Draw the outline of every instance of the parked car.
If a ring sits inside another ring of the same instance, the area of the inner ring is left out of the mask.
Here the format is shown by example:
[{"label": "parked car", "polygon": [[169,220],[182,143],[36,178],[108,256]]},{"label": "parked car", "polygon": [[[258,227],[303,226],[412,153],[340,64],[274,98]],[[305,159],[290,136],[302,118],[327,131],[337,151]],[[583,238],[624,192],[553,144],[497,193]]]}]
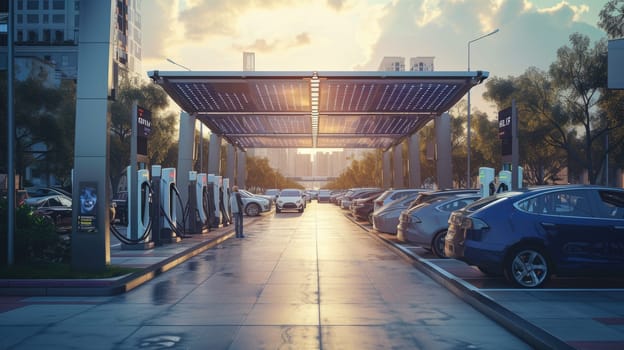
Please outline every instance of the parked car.
[{"label": "parked car", "polygon": [[267,212],[271,210],[271,202],[269,199],[260,197],[240,188],[239,193],[241,194],[241,198],[244,206],[244,213],[248,216],[257,216],[263,212]]},{"label": "parked car", "polygon": [[412,193],[417,193],[423,192],[423,189],[414,189],[409,188],[405,189],[389,189],[382,193],[374,202],[374,211],[385,205],[393,201]]},{"label": "parked car", "polygon": [[330,201],[330,197],[332,193],[330,190],[325,190],[321,189],[318,194],[317,198],[317,202],[320,203],[329,203]]},{"label": "parked car", "polygon": [[477,194],[480,192],[476,189],[444,189],[446,190],[429,191],[421,192],[416,198],[410,205],[409,208],[414,207],[422,203],[432,201],[439,197],[445,197],[450,195],[459,194]]},{"label": "parked car", "polygon": [[276,201],[276,213],[280,213],[284,210],[296,210],[302,213],[305,207],[305,199],[303,194],[301,190],[297,189],[283,189],[280,193]]},{"label": "parked car", "polygon": [[479,194],[461,193],[449,193],[445,196],[436,196],[430,201],[421,203],[413,207],[403,211],[400,216],[399,223],[397,227],[397,239],[404,242],[408,242],[416,244],[430,251],[436,256],[440,258],[445,258],[444,249],[444,241],[448,227],[448,221],[450,214],[454,211],[462,208],[480,198]]},{"label": "parked car", "polygon": [[26,199],[25,203],[32,208],[35,214],[47,218],[55,225],[57,232],[71,232],[72,228],[72,198],[62,194],[54,194],[46,196],[30,198]]},{"label": "parked car", "polygon": [[264,195],[269,196],[271,196],[274,202],[276,201],[278,194],[279,196],[280,190],[278,189],[266,189]]},{"label": "parked car", "polygon": [[353,200],[350,208],[352,216],[357,220],[370,221],[370,216],[374,210],[374,202],[379,196],[382,192],[380,190],[368,193],[362,198],[357,198]]},{"label": "parked car", "polygon": [[349,211],[352,200],[358,198],[362,198],[362,196],[367,196],[365,195],[374,191],[380,191],[380,188],[355,188],[348,191],[342,198],[340,202],[340,207]]},{"label": "parked car", "polygon": [[337,191],[332,191],[332,192],[330,196],[330,203],[337,204],[335,205],[340,205],[340,201],[347,191],[341,190]]},{"label": "parked car", "polygon": [[624,189],[585,185],[563,185],[559,186],[546,186],[496,194],[482,199],[452,213],[449,219],[449,227],[445,242],[445,252],[447,256],[459,259],[477,267],[486,274],[502,274],[512,283],[521,287],[540,287],[552,276],[611,275],[624,273],[624,255],[621,250],[624,245]]},{"label": "parked car", "polygon": [[399,218],[402,211],[408,208],[411,202],[415,200],[419,193],[413,193],[411,194],[391,202],[375,211],[371,215],[374,229],[380,232],[396,234]]},{"label": "parked car", "polygon": [[69,192],[61,188],[53,187],[28,187],[24,189],[26,189],[29,198],[42,197],[53,195],[64,195],[71,198],[72,194]]}]

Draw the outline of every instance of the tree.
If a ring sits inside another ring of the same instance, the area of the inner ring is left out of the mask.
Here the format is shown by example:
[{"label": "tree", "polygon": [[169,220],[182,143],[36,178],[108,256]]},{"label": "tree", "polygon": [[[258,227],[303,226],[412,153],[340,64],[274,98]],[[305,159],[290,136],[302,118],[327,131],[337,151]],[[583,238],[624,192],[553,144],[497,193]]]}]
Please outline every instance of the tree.
[{"label": "tree", "polygon": [[[75,83],[71,81],[64,81],[59,88],[45,86],[43,80],[36,78],[30,78],[24,81],[18,81],[14,82],[15,124],[15,170],[23,180],[27,167],[35,166],[47,175],[54,175],[62,179],[69,177],[73,151],[75,103]],[[6,125],[7,117],[7,100],[1,98],[0,115],[3,125]],[[6,72],[3,72],[2,84],[0,89],[5,97],[7,90],[6,80]],[[6,151],[0,157],[3,164],[7,164]],[[7,145],[6,132],[1,137],[2,145]]]},{"label": "tree", "polygon": [[253,192],[264,192],[264,190],[271,188],[283,189],[284,188],[298,188],[303,189],[302,185],[286,178],[280,172],[273,169],[269,164],[268,158],[264,157],[261,158],[257,157],[247,157],[246,164],[247,169],[246,188]]},{"label": "tree", "polygon": [[[560,116],[565,117],[565,123],[560,124],[557,137],[553,144],[564,149],[568,152],[569,157],[580,163],[587,172],[589,182],[593,184],[597,182],[599,173],[601,172],[605,156],[609,151],[608,147],[603,147],[605,135],[621,127],[624,123],[621,118],[601,118],[605,115],[600,111],[601,100],[605,97],[602,93],[606,87],[607,69],[607,52],[605,40],[598,41],[591,49],[589,37],[576,33],[570,36],[571,47],[565,46],[559,49],[557,53],[557,61],[550,65],[550,73],[554,87],[558,89],[559,94],[558,98],[560,104],[555,108],[560,108]],[[573,143],[571,137],[576,136],[576,130],[580,130],[580,137],[583,141],[583,146],[579,149],[572,147]]]},{"label": "tree", "polygon": [[624,36],[624,0],[609,0],[605,5],[599,14],[599,19],[598,26],[606,31],[609,38],[620,38]]},{"label": "tree", "polygon": [[[567,166],[566,153],[562,148],[554,146],[560,124],[565,123],[555,107],[558,103],[556,91],[547,73],[532,67],[519,77],[494,78],[486,84],[485,100],[494,101],[499,110],[510,107],[515,99],[518,113],[520,165],[523,169],[523,179],[530,184],[541,184],[558,182],[561,170]],[[497,124],[494,129],[498,129]]]},{"label": "tree", "polygon": [[131,121],[133,101],[137,101],[139,106],[151,111],[152,115],[152,125],[151,132],[148,142],[148,158],[151,164],[160,164],[164,166],[174,166],[177,158],[177,132],[176,128],[177,116],[172,112],[166,110],[169,102],[167,95],[160,86],[123,75],[116,98],[111,104],[110,155],[110,170],[112,183],[116,184],[123,172],[129,164],[130,160]]},{"label": "tree", "polygon": [[338,178],[328,183],[325,187],[329,189],[344,189],[356,187],[382,187],[382,179],[380,175],[382,172],[382,150],[376,150],[374,151],[366,152],[361,160],[353,159],[349,167],[342,172],[338,177]]}]

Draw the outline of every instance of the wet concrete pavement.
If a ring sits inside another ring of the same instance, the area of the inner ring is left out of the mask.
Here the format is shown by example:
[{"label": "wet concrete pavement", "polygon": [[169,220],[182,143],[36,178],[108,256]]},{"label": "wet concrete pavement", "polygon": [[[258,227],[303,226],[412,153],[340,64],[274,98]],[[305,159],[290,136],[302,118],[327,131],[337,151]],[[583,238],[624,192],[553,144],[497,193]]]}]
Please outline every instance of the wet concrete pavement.
[{"label": "wet concrete pavement", "polygon": [[293,213],[271,214],[246,226],[246,239],[229,239],[200,253],[126,293],[110,296],[9,296],[0,298],[0,348],[9,349],[337,349],[530,349],[527,344],[459,298],[350,221],[334,206],[311,204],[303,214]]}]

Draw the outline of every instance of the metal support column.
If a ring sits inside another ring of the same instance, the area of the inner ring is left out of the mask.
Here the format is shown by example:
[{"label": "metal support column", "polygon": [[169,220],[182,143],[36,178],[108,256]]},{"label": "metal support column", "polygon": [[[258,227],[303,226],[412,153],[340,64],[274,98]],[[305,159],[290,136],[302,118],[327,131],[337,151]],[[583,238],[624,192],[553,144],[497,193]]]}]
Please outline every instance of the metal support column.
[{"label": "metal support column", "polygon": [[[114,97],[112,54],[115,12],[115,0],[81,1],[80,16],[80,34],[78,48],[79,52],[75,128],[74,171],[73,192],[71,265],[73,270],[90,271],[103,271],[110,262],[110,234],[109,211],[110,189],[108,185],[109,179],[109,146],[110,114],[109,99]],[[95,208],[81,206],[81,193],[95,201]]]},{"label": "metal support column", "polygon": [[[180,195],[183,206],[186,206],[189,197],[188,193],[189,175],[189,171],[193,171],[194,155],[195,129],[196,117],[185,112],[182,112],[179,119],[179,135],[178,162],[176,172],[177,177],[176,181],[176,185],[180,193]],[[183,217],[184,208],[177,206],[177,217]]]},{"label": "metal support column", "polygon": [[452,169],[451,144],[451,129],[450,116],[448,113],[444,113],[435,119],[435,126],[437,146],[437,165],[436,163],[438,189],[442,189],[453,188]]},{"label": "metal support column", "polygon": [[420,138],[417,132],[408,137],[408,186],[411,188],[421,188],[421,174],[420,151]]},{"label": "metal support column", "polygon": [[392,183],[390,155],[389,151],[385,151],[383,152],[382,165],[382,187],[386,189],[391,187]]},{"label": "metal support column", "polygon": [[221,137],[215,134],[211,134],[210,137],[209,147],[208,168],[208,173],[213,174],[219,176],[220,174],[221,145]]},{"label": "metal support column", "polygon": [[234,184],[236,164],[236,151],[235,147],[231,144],[228,143],[226,146],[226,172],[225,177],[229,179],[230,179],[230,185]]},{"label": "metal support column", "polygon": [[402,143],[400,143],[393,148],[393,188],[403,188],[404,186],[403,166]]},{"label": "metal support column", "polygon": [[247,176],[246,161],[247,153],[239,150],[237,153],[237,179],[236,183],[239,188],[241,188],[245,189],[246,187],[246,174]]}]

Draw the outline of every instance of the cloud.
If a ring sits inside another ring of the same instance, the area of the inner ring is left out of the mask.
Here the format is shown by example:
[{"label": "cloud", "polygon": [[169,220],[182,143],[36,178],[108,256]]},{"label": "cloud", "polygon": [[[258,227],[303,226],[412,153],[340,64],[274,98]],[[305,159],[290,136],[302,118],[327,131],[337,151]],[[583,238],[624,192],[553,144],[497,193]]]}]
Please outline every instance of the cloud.
[{"label": "cloud", "polygon": [[252,44],[244,46],[238,45],[232,45],[233,48],[239,51],[249,51],[263,53],[268,53],[307,45],[311,43],[311,40],[309,34],[304,32],[297,35],[291,40],[281,40],[277,39],[270,41],[266,39],[256,39]]},{"label": "cloud", "polygon": [[345,6],[346,0],[327,0],[327,3],[329,7],[335,9],[333,10],[339,11]]},{"label": "cloud", "polygon": [[[143,2],[144,6],[142,20],[142,51],[143,55],[142,59],[158,59],[163,60],[168,54],[168,49],[177,41],[181,39],[181,33],[176,31],[177,23],[177,19],[175,14],[177,14],[178,0],[151,0],[149,3],[149,12],[146,13],[146,2]],[[159,16],[149,15],[153,13]]]}]

